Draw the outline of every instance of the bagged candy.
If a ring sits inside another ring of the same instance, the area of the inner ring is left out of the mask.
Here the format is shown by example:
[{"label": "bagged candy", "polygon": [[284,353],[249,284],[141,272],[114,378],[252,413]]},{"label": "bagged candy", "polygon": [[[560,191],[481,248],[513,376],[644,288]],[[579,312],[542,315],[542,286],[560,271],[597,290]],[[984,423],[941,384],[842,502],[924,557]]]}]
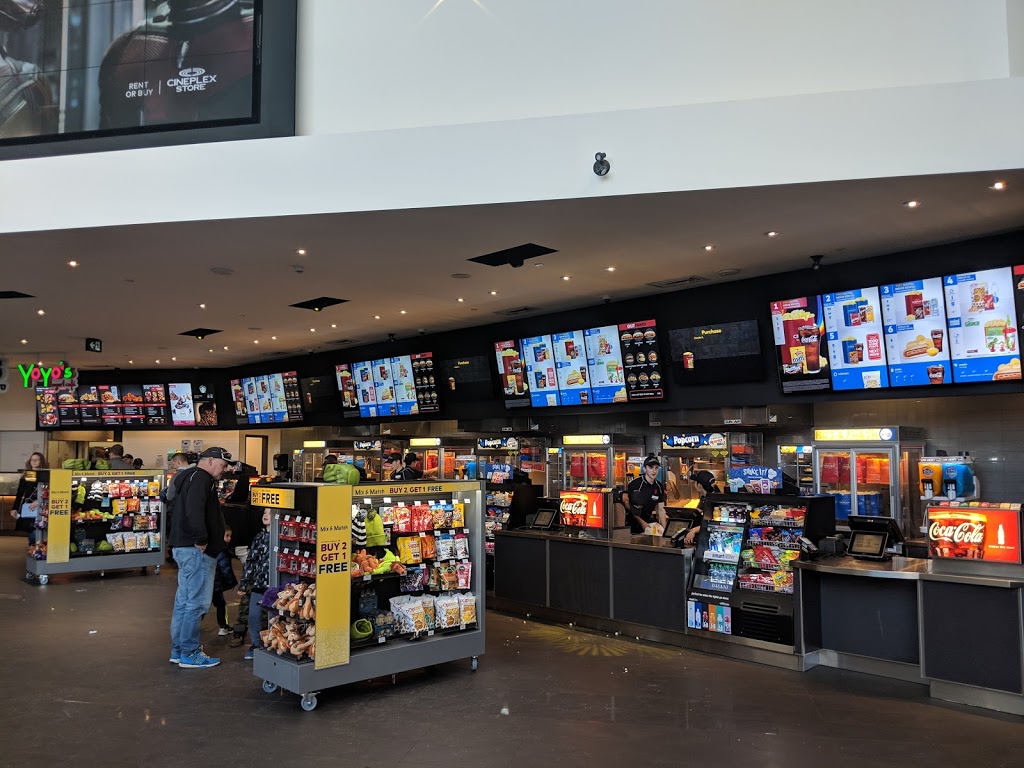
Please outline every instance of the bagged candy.
[{"label": "bagged candy", "polygon": [[451,527],[456,528],[461,528],[465,527],[465,511],[464,504],[460,503],[455,503],[453,506],[453,512],[451,524]]},{"label": "bagged candy", "polygon": [[460,562],[456,567],[456,571],[457,585],[459,589],[469,589],[472,585],[471,579],[472,569],[472,562]]},{"label": "bagged candy", "polygon": [[429,534],[419,539],[420,549],[422,559],[436,559],[437,555],[435,538],[433,534]]},{"label": "bagged candy", "polygon": [[456,559],[470,558],[468,537],[463,534],[459,534],[454,537],[454,551]]},{"label": "bagged candy", "polygon": [[375,590],[371,588],[362,590],[359,596],[358,608],[360,616],[375,616],[378,610],[378,596]]},{"label": "bagged candy", "polygon": [[458,602],[460,610],[460,620],[462,625],[466,625],[476,623],[477,619],[476,600],[475,596],[471,592],[458,595]]},{"label": "bagged candy", "polygon": [[460,623],[460,613],[459,597],[452,595],[437,596],[434,600],[435,610],[435,622],[437,627],[444,629],[458,627]]},{"label": "bagged candy", "polygon": [[421,603],[425,616],[426,624],[428,630],[434,630],[436,627],[436,611],[433,597],[426,596],[421,599]]},{"label": "bagged candy", "polygon": [[417,564],[422,562],[422,558],[420,550],[419,539],[415,537],[407,537],[399,538],[398,545],[398,552],[399,560],[404,564]]},{"label": "bagged candy", "polygon": [[402,506],[397,508],[394,513],[395,517],[394,530],[401,533],[407,533],[412,532],[412,519],[411,510],[407,507]]},{"label": "bagged candy", "polygon": [[425,570],[421,568],[409,568],[400,578],[400,588],[403,593],[420,592],[424,590]]},{"label": "bagged candy", "polygon": [[426,589],[432,591],[440,591],[440,580],[439,565],[433,565],[429,569],[427,577]]},{"label": "bagged candy", "polygon": [[120,533],[114,534],[107,534],[106,537],[107,542],[111,544],[114,552],[124,552],[125,548],[124,535]]},{"label": "bagged candy", "polygon": [[439,565],[439,579],[440,583],[439,588],[442,590],[454,590],[459,588],[458,571],[457,566],[452,564]]},{"label": "bagged candy", "polygon": [[161,534],[158,532],[149,532],[149,543],[150,549],[157,550],[161,549]]},{"label": "bagged candy", "polygon": [[435,536],[435,540],[437,559],[442,560],[450,560],[455,559],[455,546],[454,537],[448,534],[439,534]]}]

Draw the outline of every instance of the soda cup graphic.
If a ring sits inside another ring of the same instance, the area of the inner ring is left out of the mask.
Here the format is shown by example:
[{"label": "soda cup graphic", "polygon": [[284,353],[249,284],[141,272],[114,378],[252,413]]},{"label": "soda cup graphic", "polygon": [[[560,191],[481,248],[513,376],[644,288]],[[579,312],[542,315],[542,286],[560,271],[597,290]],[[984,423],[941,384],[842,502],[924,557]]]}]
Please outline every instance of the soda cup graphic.
[{"label": "soda cup graphic", "polygon": [[957,510],[931,512],[929,519],[928,537],[932,557],[984,560],[984,546],[987,523],[987,515],[980,513],[975,513]]}]

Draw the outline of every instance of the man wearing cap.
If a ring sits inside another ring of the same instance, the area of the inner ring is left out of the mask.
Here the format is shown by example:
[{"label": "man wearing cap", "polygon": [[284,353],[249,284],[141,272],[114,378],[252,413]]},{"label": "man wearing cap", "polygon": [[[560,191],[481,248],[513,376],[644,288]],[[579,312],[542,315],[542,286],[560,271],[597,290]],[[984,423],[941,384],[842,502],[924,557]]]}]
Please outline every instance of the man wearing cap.
[{"label": "man wearing cap", "polygon": [[120,444],[114,444],[109,448],[108,453],[110,469],[115,470],[129,470],[133,469],[132,463],[125,460],[124,453],[124,447]]},{"label": "man wearing cap", "polygon": [[648,524],[657,522],[665,526],[667,517],[664,504],[665,498],[665,487],[657,478],[661,463],[652,453],[644,461],[642,474],[627,486],[625,496],[627,512],[626,519],[630,526],[631,532],[636,534],[643,533]]},{"label": "man wearing cap", "polygon": [[211,606],[217,554],[224,549],[225,526],[214,482],[234,463],[231,454],[221,447],[210,447],[200,454],[197,466],[177,473],[173,480],[176,499],[169,540],[178,569],[178,584],[172,613],[170,662],[185,668],[204,668],[218,665],[221,660],[205,655],[200,644],[200,622]]}]

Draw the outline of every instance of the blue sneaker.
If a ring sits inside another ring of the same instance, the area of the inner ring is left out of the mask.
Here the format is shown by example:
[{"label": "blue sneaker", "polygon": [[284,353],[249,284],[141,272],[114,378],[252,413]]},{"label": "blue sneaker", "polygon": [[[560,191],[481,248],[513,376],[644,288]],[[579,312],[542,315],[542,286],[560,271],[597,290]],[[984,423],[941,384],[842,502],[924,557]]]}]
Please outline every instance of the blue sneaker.
[{"label": "blue sneaker", "polygon": [[251,645],[247,650],[244,655],[244,660],[253,660],[254,656],[254,652],[255,648]]},{"label": "blue sneaker", "polygon": [[182,654],[179,664],[180,668],[206,668],[216,666],[220,664],[220,659],[207,656],[200,648],[191,655]]},{"label": "blue sneaker", "polygon": [[175,664],[180,664],[181,659],[181,655],[180,651],[172,651],[169,660],[170,663]]}]

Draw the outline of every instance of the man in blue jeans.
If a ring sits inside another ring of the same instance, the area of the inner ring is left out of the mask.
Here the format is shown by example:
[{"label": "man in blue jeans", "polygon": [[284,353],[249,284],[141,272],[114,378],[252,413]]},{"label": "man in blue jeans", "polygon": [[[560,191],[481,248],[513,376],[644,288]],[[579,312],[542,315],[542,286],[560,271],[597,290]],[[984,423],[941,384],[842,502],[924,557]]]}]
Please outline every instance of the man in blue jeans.
[{"label": "man in blue jeans", "polygon": [[211,606],[217,554],[225,547],[224,536],[225,526],[215,486],[215,482],[233,462],[231,454],[221,447],[210,447],[202,453],[196,467],[178,473],[173,477],[176,499],[169,540],[178,569],[178,583],[171,620],[171,662],[183,668],[203,668],[217,666],[221,660],[205,655],[200,644],[200,622]]}]

